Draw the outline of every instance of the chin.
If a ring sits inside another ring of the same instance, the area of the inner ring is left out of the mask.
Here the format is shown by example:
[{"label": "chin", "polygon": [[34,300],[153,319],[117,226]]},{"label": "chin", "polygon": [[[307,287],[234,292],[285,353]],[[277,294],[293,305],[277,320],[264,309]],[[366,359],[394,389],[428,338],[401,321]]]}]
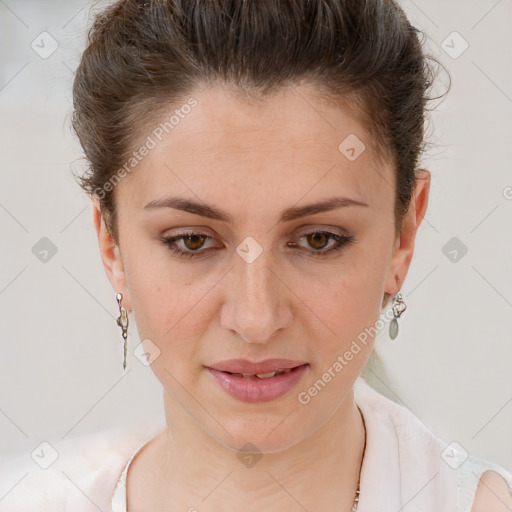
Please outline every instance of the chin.
[{"label": "chin", "polygon": [[266,413],[248,415],[242,418],[238,415],[229,420],[225,415],[220,422],[225,430],[215,425],[215,432],[209,432],[219,443],[235,451],[240,452],[268,453],[284,451],[300,442],[311,433],[305,429],[304,421],[300,421],[296,416],[292,422],[283,409],[279,415],[271,416]]}]

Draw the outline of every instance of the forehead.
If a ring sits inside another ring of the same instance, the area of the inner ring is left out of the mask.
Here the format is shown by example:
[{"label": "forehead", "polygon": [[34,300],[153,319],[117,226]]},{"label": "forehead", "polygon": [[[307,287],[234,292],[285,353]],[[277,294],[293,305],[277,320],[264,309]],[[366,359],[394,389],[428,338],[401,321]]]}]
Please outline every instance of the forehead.
[{"label": "forehead", "polygon": [[[162,133],[149,129],[141,138],[151,137],[155,145],[137,166],[126,181],[131,190],[130,201],[142,207],[148,202],[162,196],[167,192],[178,192],[201,198],[224,201],[227,193],[249,201],[279,202],[283,207],[304,197],[306,202],[324,198],[334,190],[368,203],[377,208],[385,206],[393,196],[393,167],[378,154],[367,131],[354,109],[337,106],[323,101],[320,95],[305,87],[287,87],[265,99],[247,101],[221,86],[201,89],[190,96],[197,102],[192,108],[184,109]],[[180,107],[174,103],[154,125],[162,127]]]}]

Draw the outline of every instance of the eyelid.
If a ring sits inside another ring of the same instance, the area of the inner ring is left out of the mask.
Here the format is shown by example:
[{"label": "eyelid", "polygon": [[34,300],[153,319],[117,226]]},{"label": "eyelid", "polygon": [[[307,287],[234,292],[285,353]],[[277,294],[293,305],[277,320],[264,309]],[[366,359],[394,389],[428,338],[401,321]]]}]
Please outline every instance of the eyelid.
[{"label": "eyelid", "polygon": [[[303,233],[295,236],[293,240],[299,240],[306,236],[318,233],[327,235],[330,241],[334,241],[333,245],[326,249],[315,250],[306,248],[301,246],[295,242],[287,242],[287,247],[296,247],[301,252],[312,258],[324,259],[342,252],[343,250],[357,241],[353,235],[347,234],[342,230],[343,234],[339,232],[339,228],[311,228],[305,229]],[[208,234],[193,229],[192,227],[178,233],[170,235],[162,235],[161,240],[177,258],[186,258],[190,260],[211,254],[214,249],[222,249],[222,247],[217,246],[202,248],[196,250],[184,249],[179,248],[177,244],[182,241],[187,235],[196,236],[202,236],[213,241],[216,239]]]},{"label": "eyelid", "polygon": [[350,235],[348,232],[340,228],[332,226],[312,227],[308,226],[303,229],[299,232],[298,236],[303,236],[307,234],[322,233],[329,233],[334,234],[340,236],[344,236],[349,237]]},{"label": "eyelid", "polygon": [[[192,236],[206,237],[205,243],[218,241],[216,240],[218,239],[210,234],[197,230],[197,231],[190,228],[190,229],[170,234],[164,234],[161,238],[164,242],[166,239],[168,244],[170,239],[175,239],[176,243],[183,240],[187,235]],[[206,250],[211,249],[218,247],[214,245],[214,246],[206,248],[207,249],[202,248],[196,251],[195,253],[206,252]],[[189,252],[194,252],[193,250]]]},{"label": "eyelid", "polygon": [[[318,227],[304,226],[293,236],[299,238],[305,235],[317,233],[327,233],[344,237],[350,238],[351,235],[346,231],[338,227],[328,226]],[[201,226],[195,227],[178,229],[178,231],[170,233],[164,232],[161,237],[162,239],[175,238],[188,235],[196,235],[209,237],[211,239],[215,240],[218,238],[210,233],[204,231],[208,231],[208,229]]]},{"label": "eyelid", "polygon": [[191,234],[191,235],[196,234],[203,235],[215,238],[211,233],[209,228],[201,226],[193,226],[195,227],[183,228],[172,228],[163,232],[162,237],[175,237],[177,236]]}]

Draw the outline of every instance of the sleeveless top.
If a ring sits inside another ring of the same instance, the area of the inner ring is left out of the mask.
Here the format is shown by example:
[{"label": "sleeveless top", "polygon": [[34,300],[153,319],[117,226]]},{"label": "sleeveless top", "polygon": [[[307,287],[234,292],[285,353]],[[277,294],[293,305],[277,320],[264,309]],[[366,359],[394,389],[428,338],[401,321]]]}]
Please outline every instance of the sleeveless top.
[{"label": "sleeveless top", "polygon": [[[358,512],[369,512],[395,510],[406,512],[434,511],[443,512],[470,512],[481,476],[487,470],[495,471],[504,478],[512,496],[512,473],[495,463],[469,455],[458,443],[446,443],[435,435],[409,410],[377,392],[360,377],[354,385],[354,398],[364,418],[366,430],[366,447],[361,470]],[[113,512],[126,512],[126,476],[130,464],[148,441],[144,440],[129,458],[117,482],[111,502]]]}]

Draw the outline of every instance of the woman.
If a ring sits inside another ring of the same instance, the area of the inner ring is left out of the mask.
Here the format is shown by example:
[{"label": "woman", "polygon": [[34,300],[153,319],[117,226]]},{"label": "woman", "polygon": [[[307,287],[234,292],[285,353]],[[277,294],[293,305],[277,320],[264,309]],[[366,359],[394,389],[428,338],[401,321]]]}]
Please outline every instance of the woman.
[{"label": "woman", "polygon": [[417,231],[429,204],[430,172],[417,168],[424,142],[424,119],[433,72],[414,29],[395,2],[374,0],[232,0],[121,0],[104,10],[96,19],[75,78],[73,124],[91,167],[80,183],[91,196],[93,217],[103,264],[116,295],[126,365],[128,314],[132,311],[148,363],[163,386],[167,427],[160,432],[115,440],[96,460],[85,450],[82,481],[65,474],[75,488],[64,492],[61,474],[46,473],[47,497],[31,502],[34,508],[129,511],[158,510],[219,511],[231,509],[290,511],[499,511],[512,509],[512,475],[501,466],[472,457],[434,436],[412,413],[370,388],[360,377],[370,357],[382,307],[391,313],[390,334],[393,338],[406,305],[400,291],[411,262]]}]

